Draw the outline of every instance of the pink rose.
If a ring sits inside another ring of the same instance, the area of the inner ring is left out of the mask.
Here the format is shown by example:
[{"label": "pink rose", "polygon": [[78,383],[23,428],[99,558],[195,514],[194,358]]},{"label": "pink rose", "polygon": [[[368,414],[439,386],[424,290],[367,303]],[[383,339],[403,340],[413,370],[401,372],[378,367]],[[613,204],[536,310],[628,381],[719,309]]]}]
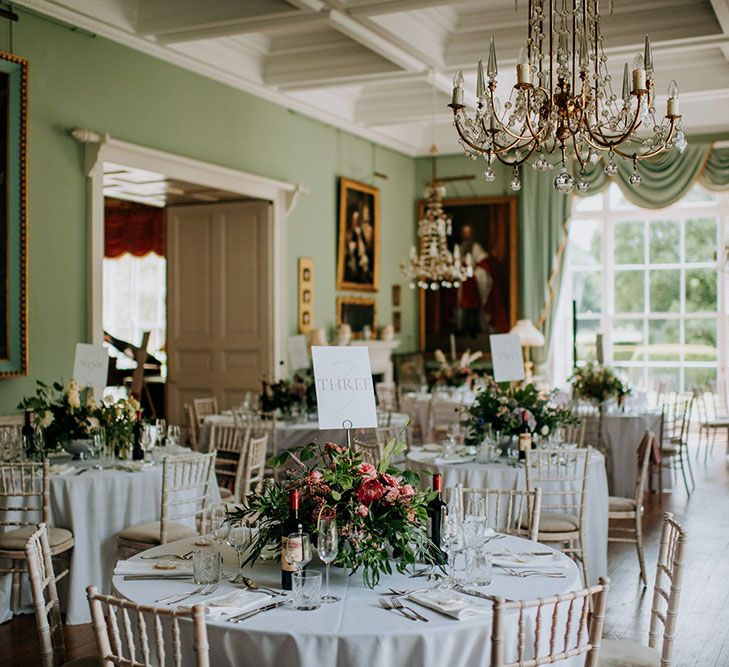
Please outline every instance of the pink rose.
[{"label": "pink rose", "polygon": [[381,478],[382,482],[389,486],[394,488],[398,488],[399,486],[398,480],[391,475],[387,473],[383,473],[380,478]]},{"label": "pink rose", "polygon": [[309,475],[309,479],[314,483],[318,483],[322,478],[323,476],[320,470],[313,470]]},{"label": "pink rose", "polygon": [[356,512],[357,514],[362,517],[366,517],[369,512],[369,508],[365,505],[361,504],[357,507]]},{"label": "pink rose", "polygon": [[376,477],[377,471],[375,467],[371,463],[364,462],[359,465],[358,469],[358,473],[363,476],[372,478]]},{"label": "pink rose", "polygon": [[384,500],[389,503],[394,503],[397,499],[399,494],[397,489],[391,487],[384,496]]},{"label": "pink rose", "polygon": [[386,491],[384,487],[377,479],[367,478],[362,481],[358,490],[357,497],[361,504],[368,505],[380,499]]},{"label": "pink rose", "polygon": [[414,488],[409,484],[404,484],[400,489],[400,494],[405,497],[408,498],[413,497],[415,494]]}]

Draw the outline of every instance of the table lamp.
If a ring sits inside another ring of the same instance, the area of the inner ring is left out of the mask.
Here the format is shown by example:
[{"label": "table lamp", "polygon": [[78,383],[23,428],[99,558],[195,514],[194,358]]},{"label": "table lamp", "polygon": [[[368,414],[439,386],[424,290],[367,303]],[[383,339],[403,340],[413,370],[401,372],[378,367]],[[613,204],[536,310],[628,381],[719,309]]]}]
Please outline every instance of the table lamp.
[{"label": "table lamp", "polygon": [[530,359],[530,347],[541,347],[545,345],[545,339],[543,335],[529,319],[522,319],[517,321],[509,333],[519,335],[520,343],[524,349],[525,363],[524,361],[525,371],[525,379],[527,382],[531,381],[533,364]]}]

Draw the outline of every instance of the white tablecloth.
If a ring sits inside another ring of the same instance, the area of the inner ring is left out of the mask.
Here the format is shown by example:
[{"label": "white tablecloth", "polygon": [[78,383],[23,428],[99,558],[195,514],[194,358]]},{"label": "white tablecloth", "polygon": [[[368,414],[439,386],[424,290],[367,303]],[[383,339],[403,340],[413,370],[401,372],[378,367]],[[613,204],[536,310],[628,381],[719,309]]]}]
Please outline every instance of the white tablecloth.
[{"label": "white tablecloth", "polygon": [[[160,519],[162,480],[162,464],[146,467],[140,472],[128,472],[117,469],[90,470],[78,475],[74,472],[50,475],[50,497],[51,525],[73,531],[75,545],[72,554],[70,573],[63,581],[59,594],[65,605],[67,624],[90,623],[90,618],[85,589],[90,584],[96,585],[104,592],[109,592],[109,583],[116,559],[116,534],[129,526]],[[0,576],[0,623],[11,619],[11,575]],[[28,580],[24,575],[21,600],[21,611],[32,613],[32,600]],[[219,502],[218,486],[215,482],[211,486],[212,502]],[[86,467],[96,461],[67,463],[77,467]]]},{"label": "white tablecloth", "polygon": [[[364,587],[360,573],[348,576],[334,568],[332,572],[332,591],[343,599],[340,603],[322,605],[319,610],[302,612],[285,606],[266,612],[239,624],[209,618],[207,626],[210,649],[210,664],[216,667],[370,667],[375,664],[384,667],[487,667],[490,663],[491,614],[460,621],[408,602],[429,619],[427,623],[410,621],[379,606],[376,596],[387,592],[388,586],[410,588],[428,584],[421,579],[411,579],[404,575],[385,576],[373,591]],[[548,596],[581,588],[580,574],[573,562],[565,564],[566,577],[562,580],[540,577],[518,578],[494,567],[492,582],[483,592],[513,599],[528,599]],[[117,575],[112,582],[118,593],[138,603],[149,603],[164,595],[193,589],[192,583],[125,581]],[[260,563],[247,572],[260,584],[277,587],[281,585],[277,564]],[[535,550],[535,543],[518,538],[508,537],[493,542],[495,551],[510,548],[516,551]],[[514,660],[518,625],[507,617],[505,624],[505,658]],[[188,621],[182,628],[185,665],[192,665],[191,625]],[[176,553],[189,551],[190,540],[185,540],[175,544]],[[584,664],[579,657],[559,664],[574,667]],[[490,609],[491,602],[473,597],[468,600]],[[223,583],[216,595],[232,590],[232,585]],[[552,613],[542,610],[542,624],[544,628]],[[233,564],[233,555],[225,548],[226,565]],[[312,562],[315,569],[324,567]],[[539,544],[539,550],[548,549]]]},{"label": "white tablecloth", "polygon": [[[335,430],[319,430],[317,421],[309,421],[300,423],[277,420],[276,427],[276,451],[281,452],[296,446],[306,445],[310,442],[317,442],[321,443],[332,442],[342,445],[346,445],[346,434],[343,429]],[[224,425],[235,425],[235,419],[232,415],[220,414],[205,418],[198,441],[197,448],[201,452],[207,450],[211,427],[213,424]],[[390,426],[402,427],[407,423],[408,417],[394,412],[390,418]],[[373,429],[352,429],[351,433],[352,439]],[[273,453],[272,446],[269,444],[269,453]],[[385,427],[389,425],[382,422],[381,427]]]},{"label": "white tablecloth", "polygon": [[[407,464],[411,469],[431,474],[439,471],[443,476],[443,487],[461,484],[466,487],[485,488],[520,489],[526,488],[526,476],[524,467],[515,460],[508,462],[504,459],[489,464],[472,463],[450,464],[436,464],[433,459],[440,454],[418,450],[413,450],[407,454]],[[586,522],[585,549],[590,583],[597,583],[599,577],[607,575],[607,563],[608,489],[604,457],[598,452],[594,452],[590,463],[586,503]]]},{"label": "white tablecloth", "polygon": [[[640,413],[610,414],[602,416],[602,444],[608,452],[609,487],[611,495],[633,498],[635,494],[635,487],[638,468],[637,449],[646,430],[651,430],[659,439],[661,435],[661,412],[644,412]],[[590,416],[588,420],[598,420],[598,416]],[[665,480],[668,484],[669,475],[665,475]]]}]

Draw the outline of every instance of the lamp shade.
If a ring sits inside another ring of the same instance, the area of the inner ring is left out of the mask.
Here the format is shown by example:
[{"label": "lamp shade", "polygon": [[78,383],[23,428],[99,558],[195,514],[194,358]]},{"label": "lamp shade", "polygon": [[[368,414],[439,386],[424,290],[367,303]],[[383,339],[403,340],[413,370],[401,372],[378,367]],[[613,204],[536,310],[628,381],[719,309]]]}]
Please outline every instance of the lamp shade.
[{"label": "lamp shade", "polygon": [[511,329],[509,333],[519,335],[521,347],[540,347],[545,345],[545,340],[544,336],[529,319],[521,319],[516,322],[515,326]]}]

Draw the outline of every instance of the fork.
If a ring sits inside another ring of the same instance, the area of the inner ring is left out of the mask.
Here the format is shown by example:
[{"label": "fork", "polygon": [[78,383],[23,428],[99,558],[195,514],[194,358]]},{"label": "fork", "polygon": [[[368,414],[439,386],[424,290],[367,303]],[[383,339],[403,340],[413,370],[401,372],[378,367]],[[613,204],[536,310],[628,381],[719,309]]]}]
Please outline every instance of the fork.
[{"label": "fork", "polygon": [[405,610],[410,612],[419,620],[424,622],[428,622],[430,620],[428,618],[419,613],[415,610],[403,604],[399,597],[392,597],[389,601],[394,608],[398,610]]},{"label": "fork", "polygon": [[193,552],[190,551],[183,555],[175,554],[144,555],[140,556],[141,559],[150,560],[173,559],[187,560],[191,560]]},{"label": "fork", "polygon": [[403,616],[409,620],[416,622],[418,621],[417,617],[411,614],[403,608],[396,607],[391,605],[390,601],[384,598],[379,598],[379,603],[382,608],[386,610],[398,612]]},{"label": "fork", "polygon": [[507,574],[523,578],[531,576],[541,576],[553,578],[565,578],[564,574],[560,572],[556,572],[536,570],[510,568],[502,568]]},{"label": "fork", "polygon": [[203,597],[208,596],[216,592],[220,584],[206,584],[202,586],[202,590],[191,592],[193,593],[184,594],[166,602],[167,605],[176,604],[193,597]]},{"label": "fork", "polygon": [[174,594],[158,599],[153,602],[157,603],[162,603],[175,598],[182,597],[189,595],[189,596],[198,594],[202,592],[208,585],[201,585],[190,593],[188,594],[184,593],[180,593]]}]

